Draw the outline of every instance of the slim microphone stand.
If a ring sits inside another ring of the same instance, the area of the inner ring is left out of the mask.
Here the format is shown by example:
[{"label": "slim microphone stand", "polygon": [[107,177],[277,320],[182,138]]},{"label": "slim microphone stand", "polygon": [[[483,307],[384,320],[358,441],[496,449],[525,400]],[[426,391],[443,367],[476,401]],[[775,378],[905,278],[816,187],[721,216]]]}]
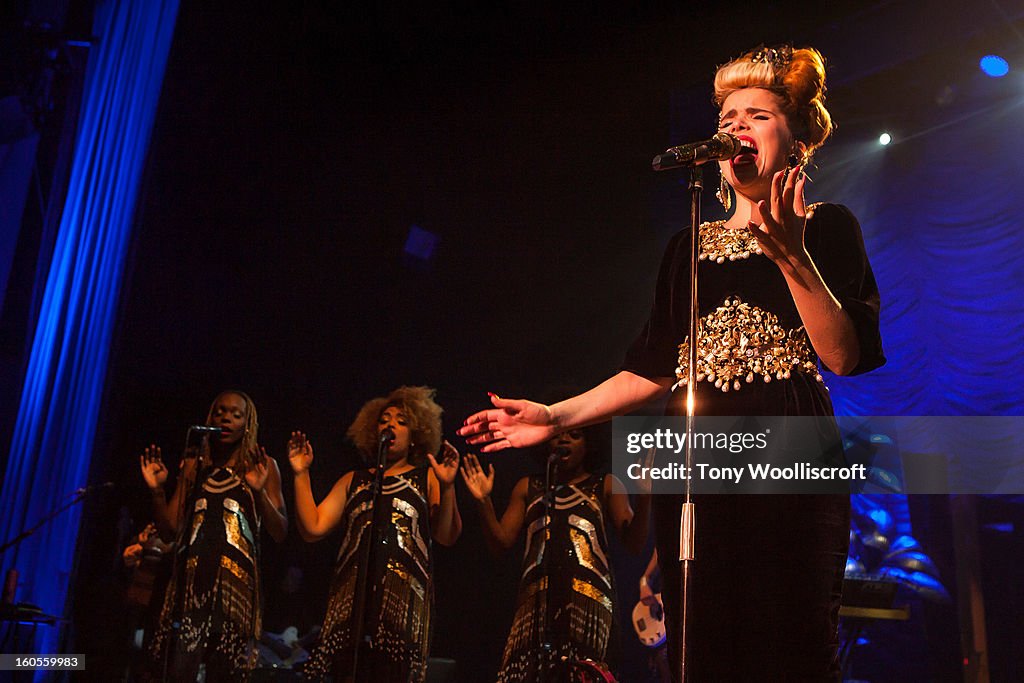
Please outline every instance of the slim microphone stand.
[{"label": "slim microphone stand", "polygon": [[744,148],[738,137],[720,131],[709,140],[671,148],[653,159],[652,168],[657,171],[686,167],[690,168],[689,189],[691,194],[690,289],[688,340],[688,367],[686,381],[686,433],[684,499],[680,513],[680,542],[679,559],[682,564],[680,580],[681,597],[680,606],[680,644],[679,683],[686,683],[690,572],[690,564],[695,558],[695,515],[690,474],[694,467],[692,446],[695,417],[696,391],[696,374],[699,316],[698,283],[700,210],[700,199],[703,188],[702,163],[729,158],[741,154]]},{"label": "slim microphone stand", "polygon": [[357,574],[356,590],[352,615],[352,644],[353,650],[351,675],[349,680],[356,681],[359,668],[360,654],[364,644],[371,642],[364,633],[365,627],[367,597],[371,589],[370,582],[372,578],[370,571],[371,562],[375,561],[376,547],[379,540],[379,526],[380,506],[387,452],[395,437],[393,432],[384,431],[379,439],[376,469],[374,475],[374,481],[371,491],[371,521],[370,536],[363,548]]},{"label": "slim microphone stand", "polygon": [[70,500],[64,499],[67,501],[51,511],[32,527],[23,530],[13,538],[0,545],[0,556],[9,549],[18,545],[30,537],[41,528],[54,519],[66,510],[83,501],[90,493],[98,488],[104,488],[101,486],[89,486],[77,489],[69,495]]},{"label": "slim microphone stand", "polygon": [[538,664],[541,672],[540,681],[548,681],[554,672],[555,664],[554,660],[555,654],[554,645],[551,641],[552,620],[551,615],[551,578],[548,572],[548,559],[551,551],[550,544],[552,539],[551,526],[554,520],[551,514],[555,501],[555,491],[557,484],[559,456],[557,452],[552,452],[547,459],[544,501],[545,514],[547,521],[545,528],[546,535],[545,546],[542,550],[541,565],[541,574],[547,583],[544,592],[543,619],[539,645],[542,656]]},{"label": "slim microphone stand", "polygon": [[[7,576],[13,576],[13,589],[10,595],[11,604],[0,604],[0,620],[14,622],[29,621],[33,624],[31,638],[34,639],[38,624],[54,625],[59,621],[64,623],[67,619],[46,614],[36,606],[26,603],[16,603],[17,581],[17,568],[11,567]],[[0,545],[0,558],[8,550],[14,548],[26,540],[65,511],[82,502],[93,492],[108,486],[102,485],[90,485],[77,489],[70,494],[55,508],[34,525],[23,530],[14,537]],[[3,645],[5,646],[13,631],[14,624],[10,624],[4,636]],[[18,636],[14,635],[14,644],[17,645]]]},{"label": "slim microphone stand", "polygon": [[[685,472],[690,473],[694,471],[692,436],[694,431],[695,413],[696,374],[699,318],[698,281],[700,209],[700,199],[703,188],[702,167],[697,165],[690,168],[689,190],[691,194],[691,206],[690,213],[691,223],[689,303],[688,360],[686,391],[686,427]],[[687,682],[688,630],[688,619],[690,611],[689,597],[691,564],[695,559],[695,506],[692,500],[692,479],[688,476],[684,480],[684,499],[680,513],[680,541],[679,560],[682,564],[680,579],[680,643],[679,682]]]}]

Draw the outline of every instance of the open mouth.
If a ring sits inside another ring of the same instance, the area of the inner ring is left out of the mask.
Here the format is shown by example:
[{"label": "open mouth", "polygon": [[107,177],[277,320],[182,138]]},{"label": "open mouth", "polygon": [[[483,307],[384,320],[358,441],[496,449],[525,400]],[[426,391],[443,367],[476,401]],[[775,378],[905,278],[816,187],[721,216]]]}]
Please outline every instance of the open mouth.
[{"label": "open mouth", "polygon": [[731,160],[734,165],[749,164],[755,161],[758,151],[753,139],[748,136],[737,136],[743,150]]}]

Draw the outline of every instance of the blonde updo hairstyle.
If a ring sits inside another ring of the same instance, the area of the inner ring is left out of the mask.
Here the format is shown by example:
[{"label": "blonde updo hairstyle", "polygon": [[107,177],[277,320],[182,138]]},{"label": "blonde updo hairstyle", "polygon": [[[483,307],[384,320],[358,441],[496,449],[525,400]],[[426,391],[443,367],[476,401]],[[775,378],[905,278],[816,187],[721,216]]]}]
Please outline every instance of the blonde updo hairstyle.
[{"label": "blonde updo hairstyle", "polygon": [[807,164],[814,153],[825,141],[833,131],[833,123],[824,103],[826,90],[824,57],[814,48],[794,49],[788,46],[772,48],[757,48],[718,68],[714,83],[714,103],[720,109],[728,96],[737,90],[754,87],[766,89],[779,98],[791,132],[804,146],[800,164]]},{"label": "blonde updo hairstyle", "polygon": [[396,407],[404,413],[410,433],[411,445],[408,458],[411,465],[420,466],[426,462],[428,453],[438,456],[442,441],[441,418],[443,410],[434,400],[436,389],[424,386],[401,386],[385,397],[374,398],[363,405],[346,433],[368,463],[374,461],[378,444],[378,423],[381,415],[388,407]]}]

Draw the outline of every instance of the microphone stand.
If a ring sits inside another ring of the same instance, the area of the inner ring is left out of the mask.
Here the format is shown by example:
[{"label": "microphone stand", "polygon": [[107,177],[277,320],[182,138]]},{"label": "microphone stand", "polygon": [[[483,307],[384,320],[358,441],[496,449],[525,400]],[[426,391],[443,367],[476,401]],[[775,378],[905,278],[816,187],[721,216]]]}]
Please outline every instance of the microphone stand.
[{"label": "microphone stand", "polygon": [[696,397],[696,375],[699,317],[698,283],[700,208],[700,199],[703,188],[702,164],[712,160],[730,158],[743,152],[742,141],[732,135],[720,131],[710,140],[672,148],[654,158],[651,166],[658,171],[689,166],[690,172],[688,187],[691,195],[690,224],[691,222],[688,344],[686,387],[686,428],[685,471],[689,474],[684,480],[684,501],[681,506],[679,560],[682,564],[680,578],[680,637],[679,683],[686,683],[687,661],[688,620],[690,609],[689,595],[691,564],[695,559],[695,506],[692,499],[692,481],[689,475],[694,469],[692,438],[694,432]]},{"label": "microphone stand", "polygon": [[554,506],[560,455],[556,452],[552,452],[547,458],[544,500],[545,516],[547,520],[545,527],[546,539],[541,558],[541,574],[547,583],[544,593],[543,620],[539,646],[543,655],[538,664],[541,671],[540,681],[548,681],[554,671],[554,646],[551,640],[552,621],[550,611],[551,578],[548,573],[548,559],[551,551],[550,544],[552,539],[551,526],[553,522],[551,511]]},{"label": "microphone stand", "polygon": [[71,500],[54,509],[33,526],[22,530],[18,535],[11,539],[0,545],[0,556],[9,549],[18,545],[66,510],[83,501],[89,494],[98,489],[106,488],[106,485],[100,485],[92,485],[77,489],[70,494]]},{"label": "microphone stand", "polygon": [[[67,502],[60,504],[33,526],[23,530],[14,537],[0,545],[0,558],[8,550],[15,547],[30,537],[65,511],[85,500],[91,492],[108,487],[104,484],[99,485],[89,485],[75,490],[65,499]],[[27,604],[15,603],[17,579],[17,569],[12,567],[7,576],[13,575],[13,579],[5,579],[12,581],[14,586],[10,594],[11,604],[0,603],[0,618],[4,621],[22,621],[30,618],[34,624],[31,638],[35,638],[35,629],[37,624],[42,623],[54,625],[59,621],[66,621],[61,617],[57,617],[45,614],[36,606]],[[4,645],[12,631],[9,629],[4,639]]]},{"label": "microphone stand", "polygon": [[379,438],[376,467],[371,493],[371,507],[370,536],[362,551],[360,564],[357,572],[356,591],[352,615],[352,643],[353,651],[350,681],[358,681],[359,656],[364,644],[368,644],[369,640],[364,633],[365,625],[367,598],[371,588],[370,564],[375,560],[376,548],[379,538],[380,504],[388,449],[395,439],[394,432],[388,429],[381,433]]},{"label": "microphone stand", "polygon": [[[690,167],[689,190],[691,194],[690,217],[691,221],[689,309],[688,352],[688,366],[686,388],[686,425],[685,472],[690,473],[694,470],[692,439],[695,419],[697,347],[699,320],[698,281],[700,209],[700,199],[703,188],[702,167],[697,165]],[[680,578],[680,644],[679,683],[687,683],[687,661],[688,619],[690,611],[689,596],[691,564],[695,559],[695,506],[692,500],[692,479],[688,476],[684,480],[684,499],[680,513],[680,539],[679,560],[682,564]]]}]

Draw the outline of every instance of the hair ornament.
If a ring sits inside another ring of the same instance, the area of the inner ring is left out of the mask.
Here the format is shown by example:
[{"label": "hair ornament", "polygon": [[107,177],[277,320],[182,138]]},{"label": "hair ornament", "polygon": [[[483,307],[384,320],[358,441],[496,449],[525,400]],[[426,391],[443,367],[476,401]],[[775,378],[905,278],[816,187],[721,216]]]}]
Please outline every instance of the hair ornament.
[{"label": "hair ornament", "polygon": [[793,48],[789,44],[776,47],[762,47],[758,49],[752,54],[750,59],[752,63],[762,63],[771,65],[775,71],[781,71],[792,62]]}]

